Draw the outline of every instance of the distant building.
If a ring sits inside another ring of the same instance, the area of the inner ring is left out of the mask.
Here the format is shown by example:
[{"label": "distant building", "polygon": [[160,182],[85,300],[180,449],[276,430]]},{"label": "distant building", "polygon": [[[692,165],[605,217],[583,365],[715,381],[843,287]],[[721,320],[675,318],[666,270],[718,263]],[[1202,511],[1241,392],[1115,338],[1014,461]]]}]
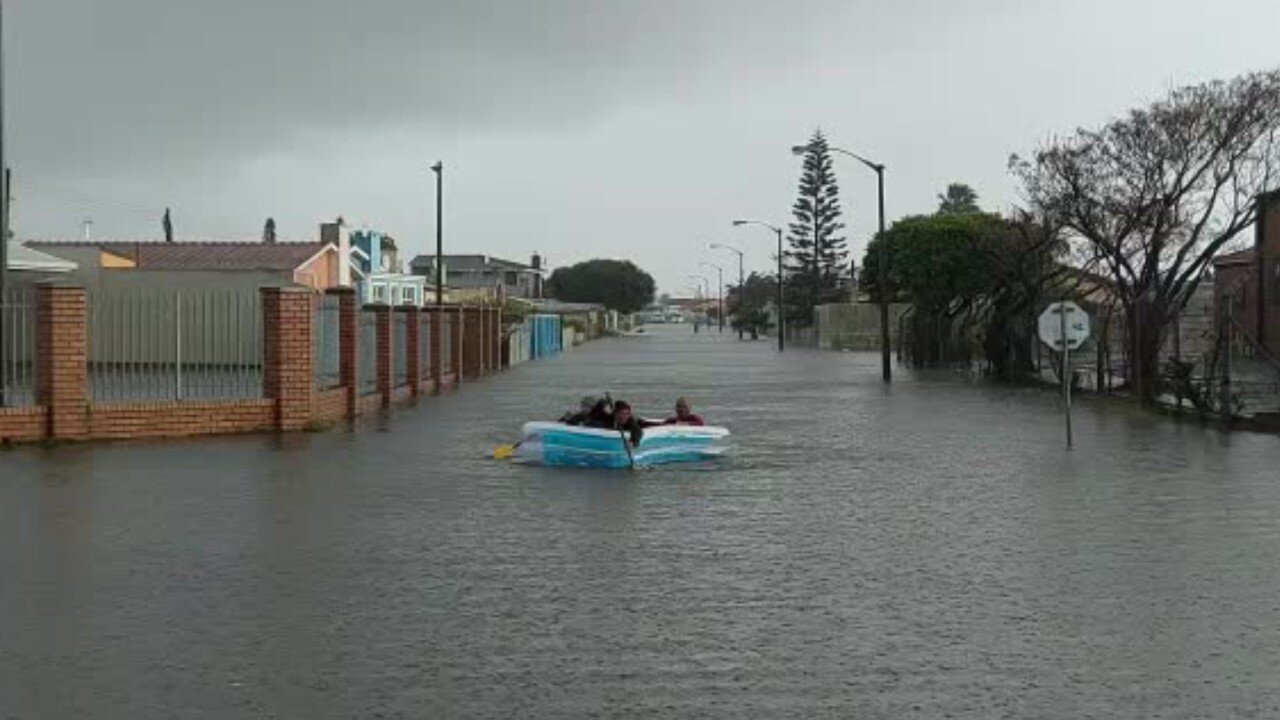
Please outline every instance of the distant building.
[{"label": "distant building", "polygon": [[[503,297],[523,299],[540,299],[543,293],[544,272],[542,258],[535,254],[529,265],[484,255],[443,255],[444,283],[455,297],[478,296],[493,298]],[[433,287],[436,269],[436,257],[432,255],[419,255],[412,260],[410,266],[412,274],[424,277],[428,287]]]},{"label": "distant building", "polygon": [[75,268],[63,274],[63,279],[82,285],[90,290],[135,287],[186,289],[245,289],[296,284],[322,290],[339,285],[340,257],[336,245],[324,242],[223,242],[219,241],[173,242],[154,241],[132,242],[108,241],[34,241],[26,243],[29,249],[75,264]]},{"label": "distant building", "polygon": [[1261,195],[1258,200],[1259,210],[1253,247],[1217,257],[1214,261],[1215,304],[1218,308],[1219,321],[1223,322],[1228,315],[1234,319],[1237,329],[1242,329],[1273,356],[1280,357],[1280,189]]},{"label": "distant building", "polygon": [[366,304],[383,304],[420,306],[424,304],[426,280],[423,276],[403,273],[395,240],[389,236],[379,232],[367,230],[350,232],[349,261],[353,284],[361,301]]}]

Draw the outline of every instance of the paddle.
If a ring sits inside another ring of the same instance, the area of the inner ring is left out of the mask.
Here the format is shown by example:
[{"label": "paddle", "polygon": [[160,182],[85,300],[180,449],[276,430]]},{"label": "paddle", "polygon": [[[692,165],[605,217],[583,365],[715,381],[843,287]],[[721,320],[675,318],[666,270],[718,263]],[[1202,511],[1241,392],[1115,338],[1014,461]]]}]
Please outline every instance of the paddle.
[{"label": "paddle", "polygon": [[[635,461],[629,438],[625,429],[619,428],[618,431],[628,457],[629,469],[635,470]],[[611,415],[615,411],[613,400],[607,391],[604,396],[605,400],[609,403]]]},{"label": "paddle", "polygon": [[619,429],[619,433],[621,437],[623,445],[628,457],[630,471],[635,469],[635,461],[629,437],[624,429]]},{"label": "paddle", "polygon": [[511,459],[514,455],[523,441],[512,444],[502,445],[493,450],[493,458],[499,460]]}]

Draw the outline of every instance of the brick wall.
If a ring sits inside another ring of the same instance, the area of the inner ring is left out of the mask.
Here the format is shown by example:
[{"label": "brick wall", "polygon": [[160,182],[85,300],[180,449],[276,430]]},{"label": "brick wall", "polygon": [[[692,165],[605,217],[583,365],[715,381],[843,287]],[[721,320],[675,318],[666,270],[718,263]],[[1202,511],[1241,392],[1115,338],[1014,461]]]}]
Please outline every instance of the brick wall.
[{"label": "brick wall", "polygon": [[[47,439],[69,440],[154,438],[306,429],[312,424],[376,412],[388,404],[456,385],[464,372],[471,378],[500,367],[501,317],[497,308],[378,308],[378,393],[358,398],[358,309],[354,292],[344,287],[327,291],[339,296],[339,387],[316,392],[313,374],[313,339],[314,290],[299,287],[263,288],[263,398],[228,401],[171,401],[128,403],[91,403],[87,396],[87,321],[84,289],[45,284],[37,289],[37,334],[38,356],[36,406],[0,409],[0,442],[20,442]],[[407,314],[406,354],[410,371],[408,384],[394,388],[392,312]],[[417,363],[422,341],[419,318],[421,311],[435,315],[432,329],[438,336],[430,345],[436,377],[420,378]],[[451,357],[440,357],[444,327],[442,314],[453,316]]]},{"label": "brick wall", "polygon": [[47,409],[47,436],[62,439],[83,439],[87,437],[87,365],[86,294],[83,288],[42,285],[37,288],[37,404]]},{"label": "brick wall", "polygon": [[349,413],[349,394],[346,387],[339,387],[316,393],[312,406],[313,419],[318,422],[329,423],[348,417]]},{"label": "brick wall", "polygon": [[0,408],[0,443],[15,442],[27,442],[41,439],[46,436],[48,421],[46,409],[42,407],[19,407],[15,408]]},{"label": "brick wall", "polygon": [[97,439],[124,439],[178,437],[269,431],[277,427],[277,403],[268,399],[209,402],[179,402],[112,404],[94,404],[88,414],[88,436]]},{"label": "brick wall", "polygon": [[264,360],[264,397],[276,401],[278,429],[285,431],[304,430],[312,421],[312,400],[314,392],[312,320],[313,306],[310,290],[296,287],[262,288]]}]

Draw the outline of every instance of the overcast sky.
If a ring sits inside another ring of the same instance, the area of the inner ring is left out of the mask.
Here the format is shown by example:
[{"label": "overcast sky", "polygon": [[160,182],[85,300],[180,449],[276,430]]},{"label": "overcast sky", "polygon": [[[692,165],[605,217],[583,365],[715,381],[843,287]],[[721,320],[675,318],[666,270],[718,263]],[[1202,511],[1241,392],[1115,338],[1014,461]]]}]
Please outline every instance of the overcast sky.
[{"label": "overcast sky", "polygon": [[[794,196],[799,163],[788,151],[819,126],[839,145],[887,163],[889,218],[933,209],[936,194],[954,179],[975,186],[986,208],[1007,209],[1018,197],[1005,169],[1010,152],[1026,152],[1048,135],[1099,123],[1176,85],[1280,65],[1280,3],[1275,0],[844,0],[363,0],[4,0],[10,161],[15,170],[15,227],[21,237],[77,238],[90,217],[97,238],[159,237],[162,210],[171,205],[179,237],[255,239],[268,215],[287,239],[312,239],[320,222],[337,217],[392,233],[412,255],[434,245],[434,199],[428,166],[438,158],[446,163],[446,250],[524,259],[537,249],[557,265],[594,257],[627,257],[654,274],[663,290],[685,295],[701,260],[733,264],[731,256],[706,249],[710,241],[732,242],[747,250],[748,270],[769,268],[773,238],[765,231],[729,227],[739,215],[784,223]],[[851,244],[859,257],[874,223],[874,176],[859,165],[837,160]]]}]

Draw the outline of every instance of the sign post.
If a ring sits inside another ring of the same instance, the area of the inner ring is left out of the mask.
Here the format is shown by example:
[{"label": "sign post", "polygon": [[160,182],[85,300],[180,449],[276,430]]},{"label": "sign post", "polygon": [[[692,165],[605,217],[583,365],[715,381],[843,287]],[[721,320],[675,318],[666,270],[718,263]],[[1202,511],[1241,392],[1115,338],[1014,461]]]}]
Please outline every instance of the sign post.
[{"label": "sign post", "polygon": [[1061,375],[1064,399],[1067,448],[1073,449],[1073,432],[1071,416],[1071,390],[1070,351],[1079,348],[1090,336],[1090,320],[1088,314],[1072,301],[1052,303],[1039,317],[1038,328],[1039,337],[1047,346],[1062,353]]}]

